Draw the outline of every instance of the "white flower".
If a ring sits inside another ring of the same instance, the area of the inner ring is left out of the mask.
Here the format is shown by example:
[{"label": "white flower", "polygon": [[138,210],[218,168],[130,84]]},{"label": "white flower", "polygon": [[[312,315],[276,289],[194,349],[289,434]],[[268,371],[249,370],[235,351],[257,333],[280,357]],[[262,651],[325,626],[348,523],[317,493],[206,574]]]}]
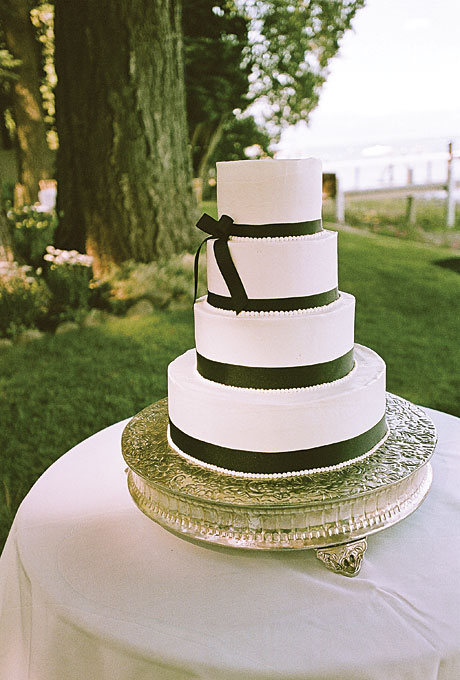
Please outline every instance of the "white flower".
[{"label": "white flower", "polygon": [[82,254],[75,250],[70,251],[57,249],[52,246],[47,246],[46,250],[48,254],[44,255],[44,260],[51,262],[55,265],[76,265],[80,266],[91,267],[94,259],[88,255]]},{"label": "white flower", "polygon": [[20,279],[28,283],[32,283],[36,280],[34,278],[28,275],[33,268],[25,264],[21,266],[16,262],[1,261],[0,264],[0,277],[5,281],[10,281],[14,279]]}]

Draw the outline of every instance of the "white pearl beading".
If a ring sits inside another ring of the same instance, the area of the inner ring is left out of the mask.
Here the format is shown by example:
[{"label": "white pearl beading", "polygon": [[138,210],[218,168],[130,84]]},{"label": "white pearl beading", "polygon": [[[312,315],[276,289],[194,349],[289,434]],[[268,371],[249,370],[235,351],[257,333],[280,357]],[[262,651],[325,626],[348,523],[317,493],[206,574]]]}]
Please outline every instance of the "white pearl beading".
[{"label": "white pearl beading", "polygon": [[229,236],[229,240],[234,241],[247,241],[256,239],[260,240],[278,242],[298,240],[314,240],[322,237],[323,233],[334,233],[329,230],[323,229],[322,230],[311,234],[302,235],[298,236],[286,236],[268,237],[262,236],[258,237],[254,236]]}]

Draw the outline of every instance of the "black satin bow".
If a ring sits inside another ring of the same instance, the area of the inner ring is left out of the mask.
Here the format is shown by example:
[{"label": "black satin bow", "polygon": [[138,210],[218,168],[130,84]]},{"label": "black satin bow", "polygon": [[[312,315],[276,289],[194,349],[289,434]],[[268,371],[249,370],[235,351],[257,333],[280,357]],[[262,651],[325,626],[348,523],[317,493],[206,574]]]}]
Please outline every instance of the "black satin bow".
[{"label": "black satin bow", "polygon": [[231,233],[231,229],[234,221],[229,215],[222,215],[219,220],[215,220],[211,215],[204,213],[200,218],[196,224],[197,227],[204,232],[207,233],[216,238],[227,238]]},{"label": "black satin bow", "polygon": [[196,301],[198,286],[198,267],[200,251],[204,243],[213,238],[215,239],[213,248],[216,261],[220,271],[229,291],[233,308],[238,315],[245,307],[248,301],[248,297],[244,288],[243,284],[232,259],[228,245],[228,239],[231,234],[233,219],[227,215],[222,215],[218,221],[209,215],[205,213],[199,220],[196,225],[200,229],[206,233],[211,234],[200,245],[196,253],[194,269],[195,273],[195,294],[194,298]]}]

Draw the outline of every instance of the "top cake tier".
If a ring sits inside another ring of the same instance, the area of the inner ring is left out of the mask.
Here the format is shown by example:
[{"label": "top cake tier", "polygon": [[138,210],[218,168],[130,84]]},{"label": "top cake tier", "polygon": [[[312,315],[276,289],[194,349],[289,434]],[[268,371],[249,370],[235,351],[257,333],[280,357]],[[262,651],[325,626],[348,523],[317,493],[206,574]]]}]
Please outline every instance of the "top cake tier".
[{"label": "top cake tier", "polygon": [[217,162],[217,203],[219,216],[228,215],[238,224],[250,224],[255,225],[298,222],[321,219],[322,191],[322,165],[320,160],[312,158],[277,160],[269,159],[250,161]]}]

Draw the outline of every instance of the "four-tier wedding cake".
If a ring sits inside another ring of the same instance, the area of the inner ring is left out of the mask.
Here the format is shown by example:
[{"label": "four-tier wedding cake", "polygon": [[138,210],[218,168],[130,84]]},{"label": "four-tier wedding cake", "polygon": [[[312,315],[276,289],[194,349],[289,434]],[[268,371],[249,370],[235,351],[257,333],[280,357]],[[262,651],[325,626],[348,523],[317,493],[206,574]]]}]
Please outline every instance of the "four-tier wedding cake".
[{"label": "four-tier wedding cake", "polygon": [[259,477],[284,476],[340,467],[365,456],[381,444],[388,432],[385,420],[385,363],[374,351],[354,343],[354,296],[338,290],[337,253],[337,233],[321,228],[322,187],[321,161],[310,158],[295,160],[270,160],[224,162],[217,164],[218,221],[205,214],[197,225],[211,236],[207,240],[208,295],[197,300],[194,307],[196,349],[190,350],[171,363],[168,370],[169,443],[179,454],[203,466],[231,474]]}]

